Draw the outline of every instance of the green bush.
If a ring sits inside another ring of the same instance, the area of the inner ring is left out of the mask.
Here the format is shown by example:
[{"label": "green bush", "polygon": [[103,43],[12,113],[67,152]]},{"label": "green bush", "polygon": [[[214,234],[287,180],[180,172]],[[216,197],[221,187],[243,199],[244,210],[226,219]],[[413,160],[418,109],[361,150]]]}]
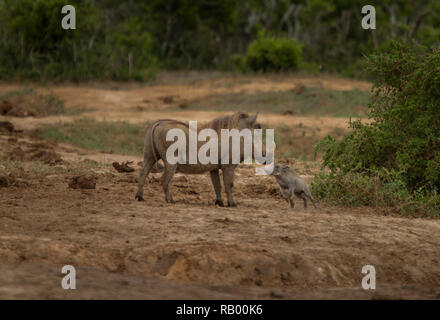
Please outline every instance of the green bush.
[{"label": "green bush", "polygon": [[[362,123],[358,121],[349,123],[353,131],[339,142],[329,136],[321,141],[316,147],[316,151],[324,151],[323,166],[328,167],[331,172],[328,178],[343,175],[359,174],[363,176],[378,177],[384,184],[383,177],[378,173],[385,170],[393,173],[393,180],[406,189],[422,201],[424,196],[438,198],[437,194],[440,189],[440,50],[430,51],[396,42],[392,42],[387,46],[368,57],[369,70],[374,78],[373,98],[369,106],[370,123]],[[330,191],[321,195],[326,198],[330,198]],[[366,204],[359,200],[359,204]]]},{"label": "green bush", "polygon": [[248,48],[244,61],[245,67],[253,71],[261,71],[265,72],[278,71],[297,71],[302,61],[301,57],[302,47],[295,39],[266,37],[260,37],[251,43]]},{"label": "green bush", "polygon": [[376,206],[384,207],[393,206],[409,197],[409,194],[403,181],[392,179],[392,174],[386,174],[383,170],[382,172],[376,172],[376,175],[369,175],[353,172],[343,174],[342,172],[326,174],[322,173],[317,174],[312,184],[312,191],[315,196],[333,204],[340,205],[357,206],[361,205],[368,206]]},{"label": "green bush", "polygon": [[428,192],[421,190],[409,191],[406,186],[405,182],[396,177],[395,172],[391,172],[384,170],[380,170],[367,174],[354,172],[344,173],[340,171],[336,173],[320,173],[314,176],[314,180],[311,185],[312,192],[316,198],[322,199],[326,202],[335,205],[340,205],[352,207],[363,206],[368,206],[378,208],[386,211],[391,210],[403,215],[418,216],[436,218],[440,218],[440,194],[434,191]]}]

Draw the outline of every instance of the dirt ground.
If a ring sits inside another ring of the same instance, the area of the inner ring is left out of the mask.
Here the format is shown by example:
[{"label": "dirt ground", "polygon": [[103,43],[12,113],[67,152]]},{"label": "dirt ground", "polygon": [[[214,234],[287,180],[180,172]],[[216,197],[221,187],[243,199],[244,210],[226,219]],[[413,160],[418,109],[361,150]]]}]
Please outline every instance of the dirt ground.
[{"label": "dirt ground", "polygon": [[[160,97],[175,94],[182,100],[213,93],[249,90],[271,90],[290,86],[299,79],[270,80],[261,78],[252,83],[214,80],[191,84],[121,87],[116,88],[60,86],[52,88],[69,109],[84,107],[92,110],[80,115],[20,118],[0,117],[0,121],[8,120],[24,131],[12,137],[7,134],[0,135],[0,159],[13,158],[19,162],[0,161],[0,176],[5,176],[9,183],[0,187],[0,299],[28,298],[33,299],[260,299],[440,299],[440,221],[400,217],[381,209],[336,207],[319,203],[317,209],[309,207],[306,211],[299,200],[293,210],[280,198],[275,180],[268,176],[254,176],[255,168],[241,165],[236,173],[234,196],[238,206],[234,208],[214,207],[214,192],[208,175],[175,175],[171,188],[176,204],[166,204],[160,182],[160,173],[151,174],[145,188],[145,202],[135,202],[140,157],[136,157],[90,151],[67,145],[33,141],[25,133],[45,123],[64,121],[86,116],[100,119],[137,122],[172,116],[182,120],[210,120],[218,113],[187,111],[164,113]],[[264,112],[261,116],[266,123],[321,125],[329,130],[336,127],[346,128],[346,119],[332,118],[284,116]],[[301,79],[307,85],[320,80],[322,86],[345,90],[354,86],[368,91],[369,84],[339,79]],[[74,189],[69,187],[70,180],[79,174],[79,166],[96,180],[96,189]],[[77,290],[61,289],[61,268],[67,264],[76,266]],[[377,290],[364,291],[361,287],[363,265],[372,265],[376,267]],[[297,163],[295,168],[309,183],[320,163]],[[110,165],[114,161],[133,161],[134,173],[119,173]],[[140,113],[133,108],[143,102],[147,108]],[[2,85],[0,91],[10,89],[15,85]]]}]

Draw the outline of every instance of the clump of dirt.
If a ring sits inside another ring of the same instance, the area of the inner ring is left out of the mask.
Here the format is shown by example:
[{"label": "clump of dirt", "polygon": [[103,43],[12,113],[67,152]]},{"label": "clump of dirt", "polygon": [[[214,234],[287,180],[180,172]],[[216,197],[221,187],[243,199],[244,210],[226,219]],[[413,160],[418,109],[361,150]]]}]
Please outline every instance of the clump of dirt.
[{"label": "clump of dirt", "polygon": [[7,174],[0,174],[0,187],[10,187],[14,186],[19,187],[25,187],[29,186],[29,182],[25,179],[18,178],[16,174],[22,175],[23,173],[19,171],[18,171],[14,173],[11,172]]},{"label": "clump of dirt", "polygon": [[9,101],[5,100],[0,105],[0,115],[7,115],[9,111],[11,111],[13,108],[12,104]]},{"label": "clump of dirt", "polygon": [[142,112],[147,110],[148,109],[142,106],[139,106],[139,105],[135,107],[135,110],[139,112]]},{"label": "clump of dirt", "polygon": [[296,112],[292,110],[287,110],[283,112],[283,115],[292,115],[296,114]]},{"label": "clump of dirt", "polygon": [[279,187],[277,187],[274,181],[270,181],[269,183],[265,182],[264,182],[260,184],[252,183],[248,183],[243,186],[239,192],[242,196],[249,197],[258,197],[258,195],[265,194],[269,195],[272,198],[279,198]]},{"label": "clump of dirt", "polygon": [[[11,160],[26,161],[40,161],[46,164],[53,165],[59,164],[63,163],[63,161],[58,153],[54,151],[52,147],[45,144],[38,143],[36,144],[30,144],[29,148],[24,150],[22,147],[18,146],[14,147],[7,155],[7,159]],[[12,140],[11,143],[15,143]]]},{"label": "clump of dirt", "polygon": [[9,92],[6,96],[7,99],[3,100],[0,105],[0,115],[19,117],[42,117],[54,114],[59,114],[64,112],[64,103],[55,95],[53,93],[40,95],[32,89],[30,90],[26,90],[13,92]]},{"label": "clump of dirt", "polygon": [[59,154],[52,150],[35,150],[32,154],[31,152],[30,159],[33,160],[38,160],[44,163],[51,165],[59,164],[63,163],[63,162]]},{"label": "clump of dirt", "polygon": [[175,98],[179,96],[168,95],[170,96],[165,96],[157,98],[160,100],[165,104],[169,104],[173,103]]},{"label": "clump of dirt", "polygon": [[92,176],[84,175],[79,175],[81,176],[76,176],[71,179],[69,183],[69,187],[73,189],[95,189],[96,187],[96,177]]},{"label": "clump of dirt", "polygon": [[0,114],[10,116],[17,117],[21,117],[36,116],[37,114],[36,110],[24,107],[23,105],[13,104],[10,101],[6,100],[0,105]]},{"label": "clump of dirt", "polygon": [[305,85],[302,83],[298,83],[292,90],[292,92],[298,95],[304,92],[305,88]]},{"label": "clump of dirt", "polygon": [[120,163],[115,161],[115,162],[112,163],[112,165],[115,169],[117,171],[122,173],[125,172],[132,172],[136,170],[128,165],[133,163],[133,161],[122,162],[120,165]]},{"label": "clump of dirt", "polygon": [[14,148],[8,153],[7,158],[10,160],[15,160],[24,161],[25,159],[26,154],[25,153],[21,147],[18,146]]},{"label": "clump of dirt", "polygon": [[7,177],[4,175],[0,175],[0,187],[7,187],[9,186],[9,182]]},{"label": "clump of dirt", "polygon": [[188,101],[183,101],[179,103],[178,107],[183,110],[187,109],[189,108],[189,104]]},{"label": "clump of dirt", "polygon": [[16,143],[18,142],[18,138],[15,136],[10,136],[8,139],[8,143],[12,143],[10,144]]},{"label": "clump of dirt", "polygon": [[280,196],[280,192],[278,187],[274,186],[270,186],[267,191],[270,196],[274,197],[278,197]]},{"label": "clump of dirt", "polygon": [[4,132],[10,133],[14,131],[14,126],[11,122],[7,121],[0,121],[0,135],[3,131]]},{"label": "clump of dirt", "polygon": [[61,157],[55,150],[56,145],[51,145],[47,143],[39,142],[36,143],[32,142],[24,142],[20,143],[16,137],[12,137],[8,139],[8,146],[10,151],[5,153],[5,157],[7,160],[26,161],[40,161],[46,164],[53,165],[64,163]]}]

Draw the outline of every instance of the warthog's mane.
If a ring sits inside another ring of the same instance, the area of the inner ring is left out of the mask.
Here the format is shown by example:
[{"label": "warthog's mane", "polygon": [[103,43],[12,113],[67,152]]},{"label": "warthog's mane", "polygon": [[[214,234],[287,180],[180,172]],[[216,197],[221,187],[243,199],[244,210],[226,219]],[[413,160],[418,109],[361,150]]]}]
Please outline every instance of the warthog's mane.
[{"label": "warthog's mane", "polygon": [[172,119],[160,119],[156,121],[151,125],[158,123],[157,124],[164,122],[171,123],[173,123],[183,125],[183,126],[188,127],[188,124],[178,120]]},{"label": "warthog's mane", "polygon": [[208,128],[213,129],[218,133],[220,133],[221,129],[231,129],[236,128],[240,119],[245,118],[249,118],[249,114],[242,112],[237,112],[232,115],[219,117],[214,119],[211,121],[203,125],[203,128]]},{"label": "warthog's mane", "polygon": [[[249,114],[242,112],[237,112],[233,114],[228,116],[218,117],[202,125],[197,129],[203,129],[207,128],[215,130],[220,136],[221,133],[221,129],[230,129],[237,128],[239,120],[245,118],[249,118]],[[178,120],[170,119],[161,119],[156,121],[150,125],[152,128],[152,132],[154,131],[155,127],[161,124],[176,125],[176,124],[181,125],[187,128],[189,128],[188,124]]]}]

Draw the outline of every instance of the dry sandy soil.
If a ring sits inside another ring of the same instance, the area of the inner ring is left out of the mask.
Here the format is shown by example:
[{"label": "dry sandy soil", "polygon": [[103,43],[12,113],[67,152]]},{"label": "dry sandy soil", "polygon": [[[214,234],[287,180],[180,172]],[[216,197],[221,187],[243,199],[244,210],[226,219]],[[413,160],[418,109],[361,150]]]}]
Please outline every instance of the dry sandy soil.
[{"label": "dry sandy soil", "polygon": [[[380,209],[368,208],[353,209],[319,204],[318,209],[311,207],[305,210],[299,200],[293,210],[280,197],[273,177],[254,176],[254,167],[241,166],[237,171],[234,195],[238,204],[237,208],[222,208],[214,206],[214,194],[208,175],[192,176],[177,174],[171,183],[175,204],[165,203],[160,183],[160,173],[151,174],[145,188],[145,202],[134,201],[138,172],[117,173],[109,163],[113,161],[133,160],[135,169],[141,158],[95,152],[61,144],[41,143],[28,139],[26,130],[53,121],[71,121],[79,115],[40,118],[7,118],[25,132],[14,138],[0,134],[0,157],[7,158],[20,147],[27,156],[13,168],[6,162],[0,162],[0,172],[10,180],[8,187],[0,187],[0,298],[119,299],[236,299],[240,298],[289,299],[307,298],[342,299],[375,299],[440,298],[440,221],[399,217]],[[259,79],[252,83],[231,84],[225,80],[214,80],[201,83],[121,88],[111,90],[104,88],[58,86],[53,90],[66,104],[67,108],[90,107],[94,109],[87,116],[110,120],[144,121],[163,117],[161,97],[174,94],[185,100],[206,94],[246,90],[271,90],[289,86],[298,79],[278,80]],[[330,127],[346,127],[346,119],[285,117],[268,113],[261,116],[268,123],[282,122],[319,124]],[[69,180],[78,174],[78,167],[86,159],[92,160],[86,167],[96,180],[96,189],[69,189]],[[309,81],[321,81],[322,86],[344,90],[354,86],[368,90],[368,84],[339,79],[302,79],[303,84],[310,85]],[[61,285],[61,267],[67,264],[75,265],[77,272],[77,290],[62,290]],[[365,291],[361,287],[363,265],[375,265],[377,277],[377,290]],[[206,120],[212,118],[215,112],[181,112],[166,115],[184,120],[191,119]],[[320,164],[298,165],[298,172],[309,182]],[[155,101],[156,106],[147,107],[141,114],[133,109],[144,100]],[[48,157],[53,166],[31,162],[39,157]],[[2,90],[15,87],[3,85]]]}]

